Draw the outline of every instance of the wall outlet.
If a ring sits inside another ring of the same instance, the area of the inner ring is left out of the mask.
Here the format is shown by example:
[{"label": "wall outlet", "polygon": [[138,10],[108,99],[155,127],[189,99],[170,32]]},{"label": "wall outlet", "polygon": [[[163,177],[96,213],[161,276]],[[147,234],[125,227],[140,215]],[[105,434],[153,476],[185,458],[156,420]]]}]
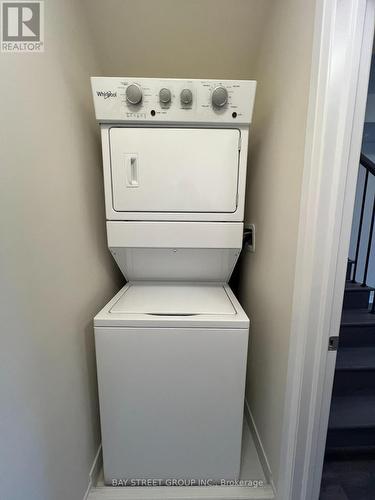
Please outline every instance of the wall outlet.
[{"label": "wall outlet", "polygon": [[256,233],[255,228],[255,224],[245,223],[244,228],[244,249],[249,252],[255,252],[255,237]]}]

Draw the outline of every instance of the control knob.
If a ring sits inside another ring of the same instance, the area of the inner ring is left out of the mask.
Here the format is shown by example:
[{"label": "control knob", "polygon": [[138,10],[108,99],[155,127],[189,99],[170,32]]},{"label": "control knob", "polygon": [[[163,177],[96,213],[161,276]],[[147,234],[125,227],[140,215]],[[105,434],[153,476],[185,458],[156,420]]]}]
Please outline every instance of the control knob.
[{"label": "control knob", "polygon": [[135,105],[139,104],[142,100],[142,91],[139,85],[135,84],[130,84],[126,89],[126,99],[128,103]]},{"label": "control knob", "polygon": [[180,96],[181,103],[184,105],[188,105],[192,104],[193,99],[193,95],[191,90],[186,88],[182,90]]},{"label": "control knob", "polygon": [[228,101],[228,93],[225,87],[221,86],[217,86],[219,87],[214,88],[211,98],[212,100],[212,104],[216,107],[222,107],[226,105]]},{"label": "control knob", "polygon": [[159,92],[159,101],[163,104],[168,104],[171,100],[171,91],[167,88],[162,88]]}]

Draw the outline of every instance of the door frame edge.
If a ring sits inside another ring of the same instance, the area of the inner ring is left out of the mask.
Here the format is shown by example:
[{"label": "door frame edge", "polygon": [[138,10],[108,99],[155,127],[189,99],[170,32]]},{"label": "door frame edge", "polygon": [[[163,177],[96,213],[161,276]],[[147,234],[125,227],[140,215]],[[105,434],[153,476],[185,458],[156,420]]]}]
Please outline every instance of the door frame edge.
[{"label": "door frame edge", "polygon": [[[314,25],[310,87],[307,121],[293,300],[287,381],[280,460],[281,465],[277,490],[277,500],[318,500],[319,494],[336,354],[333,350],[328,354],[328,341],[330,336],[339,334],[341,312],[345,282],[345,272],[349,243],[366,101],[374,25],[375,0],[317,0]],[[368,46],[371,37],[370,55]]]}]

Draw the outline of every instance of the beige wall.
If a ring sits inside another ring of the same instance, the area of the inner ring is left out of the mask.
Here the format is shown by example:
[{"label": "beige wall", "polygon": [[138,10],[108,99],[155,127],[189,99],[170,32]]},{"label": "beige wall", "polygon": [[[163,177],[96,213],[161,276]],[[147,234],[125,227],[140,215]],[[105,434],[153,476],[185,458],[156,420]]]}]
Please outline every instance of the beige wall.
[{"label": "beige wall", "polygon": [[84,0],[97,53],[101,61],[104,76],[120,76],[125,75],[147,77],[234,78],[254,78],[254,67],[260,45],[260,38],[267,13],[273,2],[272,0],[138,0]]},{"label": "beige wall", "polygon": [[246,220],[256,224],[256,254],[246,253],[242,259],[240,271],[240,299],[251,319],[250,342],[247,380],[247,397],[276,482],[279,478],[280,454],[288,356],[295,263],[305,135],[310,73],[315,0],[284,0],[275,2],[262,34],[262,40],[256,72],[258,85],[250,143],[247,194]]},{"label": "beige wall", "polygon": [[1,234],[0,257],[0,307],[1,329],[0,368],[0,482],[0,497],[9,500],[82,500],[88,481],[88,473],[98,446],[99,438],[92,318],[118,288],[121,280],[106,247],[104,209],[99,141],[90,94],[89,75],[100,72],[84,22],[84,12],[79,10],[79,2],[48,0],[46,4],[46,52],[42,54],[0,54],[0,101],[0,228]]}]

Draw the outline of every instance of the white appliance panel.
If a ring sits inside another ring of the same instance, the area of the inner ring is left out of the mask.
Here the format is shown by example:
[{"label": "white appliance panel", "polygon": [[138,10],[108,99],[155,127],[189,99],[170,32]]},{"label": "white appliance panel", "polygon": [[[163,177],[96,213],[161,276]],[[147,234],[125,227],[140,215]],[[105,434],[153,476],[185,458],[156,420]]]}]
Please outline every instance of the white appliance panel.
[{"label": "white appliance panel", "polygon": [[[240,129],[240,135],[241,141],[239,154],[237,207],[234,212],[160,212],[142,211],[117,211],[114,209],[113,196],[111,162],[110,131],[112,126],[102,124],[101,128],[103,163],[104,182],[106,211],[107,220],[114,221],[178,221],[191,222],[195,221],[208,222],[243,222],[246,178],[247,158],[248,129],[244,127]],[[135,187],[128,190],[139,188]],[[135,171],[133,175],[137,175]],[[137,128],[144,128],[140,126]]]},{"label": "white appliance panel", "polygon": [[133,479],[151,478],[164,480],[172,478],[221,480],[238,478],[240,469],[241,444],[248,329],[220,329],[158,328],[155,321],[155,328],[95,328],[105,482],[110,485],[112,479]]},{"label": "white appliance panel", "polygon": [[236,311],[228,296],[224,287],[216,284],[206,285],[179,283],[150,283],[144,284],[139,282],[137,283],[130,283],[128,288],[124,292],[117,302],[110,308],[110,313],[119,314],[142,314],[165,315],[169,316],[174,315],[196,315],[200,314],[213,315],[225,314],[226,315],[235,315]]},{"label": "white appliance panel", "polygon": [[[226,125],[234,126],[247,124],[251,123],[256,87],[256,82],[245,80],[223,80],[175,79],[124,77],[92,77],[91,81],[96,117],[100,123],[153,123],[157,124],[176,123],[214,123],[219,126]],[[227,94],[226,102],[217,107],[214,97],[215,92],[219,88],[223,89]],[[167,102],[162,102],[160,98],[161,89],[168,89],[171,99]],[[181,99],[181,94],[186,88],[191,95],[191,103],[184,103]],[[133,99],[129,99],[128,91],[132,88],[139,94],[139,100],[135,103]]]},{"label": "white appliance panel", "polygon": [[[148,281],[134,281],[126,284],[106,305],[94,318],[94,327],[118,327],[197,328],[245,329],[249,330],[249,319],[227,283],[200,282]],[[130,289],[138,289],[143,290],[147,287],[151,288],[145,294],[145,305],[140,302],[141,294],[135,293],[137,300],[135,305],[132,298],[128,306],[126,296]],[[172,291],[176,287],[182,288],[175,299],[169,297],[168,286]],[[205,297],[206,304],[199,304],[195,294],[196,290],[199,298]],[[180,313],[175,315],[170,314],[170,303],[173,303],[173,308]],[[130,304],[133,312],[125,312]],[[185,314],[188,310],[195,314]],[[152,308],[153,314],[147,313]],[[157,314],[157,310],[163,314]],[[159,286],[161,291],[159,295]]]},{"label": "white appliance panel", "polygon": [[167,128],[128,128],[112,127],[110,131],[111,169],[112,178],[113,210],[120,212],[209,212],[234,213],[237,207],[238,191],[239,155],[240,130],[235,129],[189,129]]},{"label": "white appliance panel", "polygon": [[222,281],[228,281],[241,250],[243,227],[243,223],[142,221],[107,221],[107,227],[108,245],[115,260],[127,280],[171,280]]},{"label": "white appliance panel", "polygon": [[137,248],[111,247],[111,252],[117,264],[127,280],[166,280],[181,281],[192,280],[200,282],[204,281],[225,282],[229,280],[240,254],[240,249],[182,248]]},{"label": "white appliance panel", "polygon": [[243,231],[243,222],[193,222],[183,221],[184,222],[172,221],[107,221],[107,234],[109,247],[168,248],[189,248],[236,249],[240,250],[242,247]]}]

